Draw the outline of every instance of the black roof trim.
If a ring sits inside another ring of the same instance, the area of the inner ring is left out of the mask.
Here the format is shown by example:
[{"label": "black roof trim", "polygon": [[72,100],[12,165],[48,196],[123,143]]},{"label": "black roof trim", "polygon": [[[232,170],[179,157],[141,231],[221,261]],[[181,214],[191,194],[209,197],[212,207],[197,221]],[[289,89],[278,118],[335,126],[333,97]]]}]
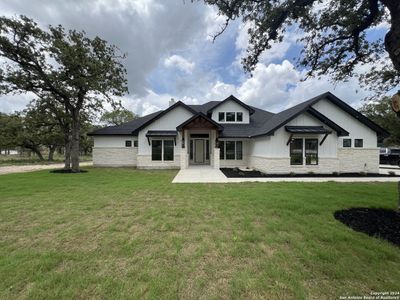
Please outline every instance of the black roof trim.
[{"label": "black roof trim", "polygon": [[207,116],[203,113],[201,112],[199,112],[175,128],[179,131],[181,131],[183,127],[191,122],[197,118],[200,117],[204,118],[206,120],[217,127],[219,131],[220,130],[223,130],[223,126],[220,124],[216,122]]},{"label": "black roof trim", "polygon": [[303,134],[328,134],[332,133],[332,131],[327,129],[322,126],[285,126],[285,130],[290,133]]},{"label": "black roof trim", "polygon": [[390,136],[390,133],[380,126],[359,112],[343,101],[341,100],[333,94],[329,92],[328,92],[316,97],[321,99],[314,100],[316,101],[312,104],[316,103],[323,98],[327,98],[342,109],[357,119],[362,123],[368,127],[373,130],[378,134],[385,138]]},{"label": "black roof trim", "polygon": [[231,95],[224,100],[219,102],[215,105],[210,108],[207,112],[207,113],[211,113],[215,108],[228,101],[233,101],[240,105],[246,109],[252,114],[255,112],[253,108],[247,105],[234,96],[232,95]]},{"label": "black roof trim", "polygon": [[154,122],[156,120],[160,118],[166,114],[170,111],[174,109],[179,106],[181,106],[188,110],[189,111],[194,114],[198,113],[192,108],[180,101],[179,101],[169,107],[165,110],[158,114],[153,118],[148,121],[137,128],[132,132],[133,134],[137,133],[143,128]]},{"label": "black roof trim", "polygon": [[344,129],[334,122],[318,111],[311,107],[308,107],[310,108],[306,111],[316,118],[327,125],[328,126],[333,129],[337,132],[338,136],[349,136],[349,132]]},{"label": "black roof trim", "polygon": [[146,137],[160,137],[173,136],[171,137],[177,136],[177,131],[173,130],[148,130],[146,134]]},{"label": "black roof trim", "polygon": [[[378,136],[387,137],[390,135],[387,131],[344,102],[330,92],[326,92],[286,110],[279,113],[273,116],[270,120],[265,123],[265,131],[251,136],[254,137],[269,135],[273,135],[274,131],[283,126],[307,110],[322,99],[327,99],[352,116],[371,129],[376,132]],[[273,123],[270,125],[268,123],[268,122]],[[272,126],[270,130],[269,126]]]}]

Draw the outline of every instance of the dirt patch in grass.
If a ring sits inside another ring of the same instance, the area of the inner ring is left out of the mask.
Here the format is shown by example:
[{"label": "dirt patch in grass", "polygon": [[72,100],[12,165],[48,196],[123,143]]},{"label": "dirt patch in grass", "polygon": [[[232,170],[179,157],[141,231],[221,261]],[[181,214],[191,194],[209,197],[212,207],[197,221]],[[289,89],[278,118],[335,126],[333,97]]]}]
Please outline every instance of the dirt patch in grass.
[{"label": "dirt patch in grass", "polygon": [[396,245],[400,246],[400,213],[392,210],[376,208],[352,208],[347,210],[341,210],[334,213],[335,218],[356,231],[365,233],[370,236],[382,238]]}]

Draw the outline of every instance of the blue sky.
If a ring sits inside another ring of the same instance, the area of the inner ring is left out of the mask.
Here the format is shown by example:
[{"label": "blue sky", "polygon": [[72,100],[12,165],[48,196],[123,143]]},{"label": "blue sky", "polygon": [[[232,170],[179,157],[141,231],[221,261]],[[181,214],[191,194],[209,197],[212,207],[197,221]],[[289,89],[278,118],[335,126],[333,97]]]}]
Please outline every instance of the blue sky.
[{"label": "blue sky", "polygon": [[[1,3],[0,10],[7,16],[24,14],[36,20],[42,26],[61,24],[68,28],[83,29],[91,36],[97,35],[116,45],[129,56],[124,62],[128,72],[129,94],[123,98],[124,106],[142,115],[167,107],[171,98],[189,103],[202,103],[212,100],[221,100],[232,94],[249,104],[276,112],[314,96],[329,90],[353,106],[358,107],[368,92],[360,88],[356,78],[337,84],[330,82],[328,76],[302,81],[304,72],[296,68],[295,62],[301,47],[296,41],[300,33],[294,29],[290,30],[282,43],[275,45],[263,54],[252,76],[245,74],[240,63],[247,46],[247,25],[235,20],[213,44],[211,36],[217,33],[224,20],[213,7],[207,6],[200,2],[176,0],[120,0],[116,1],[98,0],[81,1],[77,0],[65,1],[42,0],[42,1],[14,0]],[[27,102],[32,99],[32,95],[0,96],[0,111],[7,112],[23,109]],[[382,38],[387,29],[384,25],[369,32],[370,39]]]}]

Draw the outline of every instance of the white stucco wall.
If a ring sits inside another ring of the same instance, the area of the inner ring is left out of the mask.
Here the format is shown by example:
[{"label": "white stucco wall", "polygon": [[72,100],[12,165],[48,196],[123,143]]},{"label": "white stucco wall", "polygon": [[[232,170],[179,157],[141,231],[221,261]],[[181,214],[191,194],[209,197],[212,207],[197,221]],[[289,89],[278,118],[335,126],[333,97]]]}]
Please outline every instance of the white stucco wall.
[{"label": "white stucco wall", "polygon": [[[285,129],[284,127],[288,125],[295,126],[323,126],[329,129],[329,127],[307,113],[304,113],[277,130],[275,132],[273,136],[268,136],[256,138],[253,141],[251,148],[250,155],[272,158],[272,157],[279,158],[285,158],[289,157],[289,145],[286,145],[290,135]],[[336,132],[332,130],[332,133],[327,137],[322,145],[318,147],[319,157],[324,157],[328,158],[337,156],[338,138]],[[324,135],[293,135],[293,138],[316,138],[320,141],[323,139]]]},{"label": "white stucco wall", "polygon": [[[194,115],[190,111],[180,106],[179,106],[174,109],[167,113],[167,114],[156,120],[140,131],[138,136],[139,146],[139,150],[138,155],[151,155],[151,145],[149,145],[148,140],[146,134],[148,130],[176,130],[176,127],[181,124],[188,119]],[[177,136],[177,143],[174,149],[174,154],[179,154],[180,152],[181,146],[179,142],[180,140],[180,136]]]},{"label": "white stucco wall", "polygon": [[359,121],[349,114],[330,102],[328,99],[324,99],[313,105],[313,108],[320,112],[340,126],[349,132],[350,135],[346,137],[339,137],[339,147],[342,147],[343,143],[343,138],[352,138],[352,147],[354,147],[354,139],[363,139],[364,148],[377,148],[377,133]]},{"label": "white stucco wall", "polygon": [[138,139],[136,138],[138,137],[130,136],[95,136],[93,137],[94,143],[94,148],[103,148],[114,147],[119,148],[117,147],[125,148],[125,141],[129,140],[132,141],[132,148],[133,146],[133,141]]},{"label": "white stucco wall", "polygon": [[[239,123],[248,124],[250,119],[248,110],[247,110],[243,107],[237,103],[231,100],[222,104],[212,111],[212,114],[211,118],[215,121],[222,124],[226,123],[229,124],[235,124]],[[219,112],[242,112],[243,114],[243,121],[241,122],[219,122],[218,117]]]}]

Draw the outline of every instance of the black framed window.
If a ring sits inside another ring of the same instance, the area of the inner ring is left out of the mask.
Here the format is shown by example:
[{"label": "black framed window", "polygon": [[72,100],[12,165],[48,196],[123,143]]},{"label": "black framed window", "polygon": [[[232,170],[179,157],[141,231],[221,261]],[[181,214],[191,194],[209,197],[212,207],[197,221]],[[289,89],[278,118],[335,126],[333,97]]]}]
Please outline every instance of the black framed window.
[{"label": "black framed window", "polygon": [[226,112],[226,121],[229,122],[234,122],[235,120],[235,112]]},{"label": "black framed window", "polygon": [[363,139],[355,139],[354,142],[354,146],[360,148],[364,147],[363,146]]},{"label": "black framed window", "polygon": [[209,160],[210,158],[210,151],[209,144],[209,140],[206,140],[206,160]]},{"label": "black framed window", "polygon": [[345,138],[347,139],[343,139],[343,147],[351,147],[351,139]]},{"label": "black framed window", "polygon": [[291,143],[290,144],[290,161],[291,165],[302,165],[303,163],[303,139],[293,139]]},{"label": "black framed window", "polygon": [[133,142],[134,147],[136,147],[137,149],[138,145],[138,140],[134,140],[134,144]]},{"label": "black framed window", "polygon": [[163,142],[164,146],[163,153],[163,157],[164,161],[173,161],[174,159],[174,141],[172,140],[164,140]]},{"label": "black framed window", "polygon": [[161,161],[162,159],[162,140],[152,140],[152,160],[155,161]]},{"label": "black framed window", "polygon": [[242,141],[236,141],[236,160],[242,160],[243,156],[243,148]]},{"label": "black framed window", "polygon": [[219,121],[225,121],[225,113],[223,112],[219,112],[218,117]]},{"label": "black framed window", "polygon": [[243,120],[243,113],[241,112],[237,112],[236,115],[236,121],[238,122],[242,122]]},{"label": "black framed window", "polygon": [[234,160],[235,158],[235,141],[226,141],[226,156],[226,160]]},{"label": "black framed window", "polygon": [[305,139],[305,153],[306,165],[318,165],[318,139]]},{"label": "black framed window", "polygon": [[220,157],[221,160],[224,160],[225,158],[225,142],[223,141],[219,141]]},{"label": "black framed window", "polygon": [[190,160],[193,160],[194,148],[193,143],[194,145],[194,141],[192,140],[190,140]]}]

